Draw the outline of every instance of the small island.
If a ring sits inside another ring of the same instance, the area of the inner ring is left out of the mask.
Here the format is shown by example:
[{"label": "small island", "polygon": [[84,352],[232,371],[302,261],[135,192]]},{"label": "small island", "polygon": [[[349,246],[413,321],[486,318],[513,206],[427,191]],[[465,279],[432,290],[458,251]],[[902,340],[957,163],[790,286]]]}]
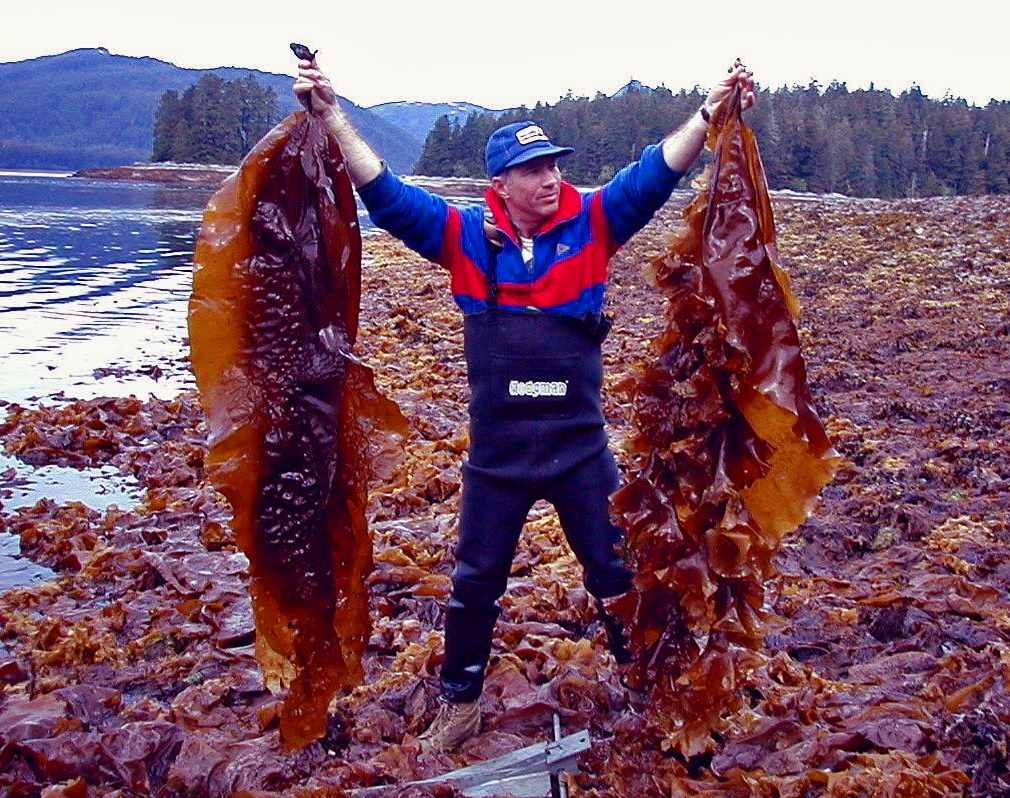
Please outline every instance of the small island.
[{"label": "small island", "polygon": [[154,183],[215,188],[238,168],[234,165],[194,164],[163,162],[165,163],[137,163],[122,166],[85,168],[74,173],[72,177],[92,179]]},{"label": "small island", "polygon": [[[164,184],[180,186],[217,188],[226,178],[237,170],[237,165],[160,162],[162,163],[139,163],[109,167],[94,167],[78,170],[71,175],[75,178]],[[407,182],[422,186],[442,195],[457,198],[481,198],[487,187],[487,181],[477,178],[439,177],[411,175],[403,177]]]}]

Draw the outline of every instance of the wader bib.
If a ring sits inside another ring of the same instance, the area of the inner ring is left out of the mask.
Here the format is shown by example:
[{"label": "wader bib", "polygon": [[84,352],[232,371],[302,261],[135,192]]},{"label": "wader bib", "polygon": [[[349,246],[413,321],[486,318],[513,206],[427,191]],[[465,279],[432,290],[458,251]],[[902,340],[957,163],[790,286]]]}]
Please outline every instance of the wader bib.
[{"label": "wader bib", "polygon": [[551,479],[605,449],[608,443],[600,400],[603,373],[600,344],[590,339],[579,319],[547,313],[504,311],[496,308],[466,317],[464,324],[465,350],[471,394],[469,466],[486,476],[507,479]]},{"label": "wader bib", "polygon": [[554,504],[569,543],[584,568],[588,592],[604,598],[628,590],[631,576],[615,549],[623,533],[609,521],[609,495],[617,488],[617,469],[608,446],[600,397],[603,373],[600,345],[610,326],[606,318],[578,319],[557,314],[501,310],[498,306],[494,256],[488,270],[488,311],[464,317],[465,352],[471,393],[469,458],[463,467],[463,492],[453,589],[447,608],[445,658],[441,673],[442,694],[450,701],[473,701],[480,695],[500,596],[504,592],[521,529],[534,502],[542,498]]}]

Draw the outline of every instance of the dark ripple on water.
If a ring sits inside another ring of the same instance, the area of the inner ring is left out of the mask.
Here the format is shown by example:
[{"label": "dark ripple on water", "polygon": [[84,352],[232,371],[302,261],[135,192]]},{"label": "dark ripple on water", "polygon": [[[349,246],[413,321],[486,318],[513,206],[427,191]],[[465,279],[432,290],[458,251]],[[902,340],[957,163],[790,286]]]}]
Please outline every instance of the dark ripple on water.
[{"label": "dark ripple on water", "polygon": [[[0,351],[4,352],[0,381],[0,398],[26,404],[66,396],[85,398],[101,395],[171,395],[191,382],[186,365],[186,305],[191,281],[193,245],[209,190],[80,180],[49,176],[0,176]],[[157,364],[166,375],[156,382],[141,371]]]}]

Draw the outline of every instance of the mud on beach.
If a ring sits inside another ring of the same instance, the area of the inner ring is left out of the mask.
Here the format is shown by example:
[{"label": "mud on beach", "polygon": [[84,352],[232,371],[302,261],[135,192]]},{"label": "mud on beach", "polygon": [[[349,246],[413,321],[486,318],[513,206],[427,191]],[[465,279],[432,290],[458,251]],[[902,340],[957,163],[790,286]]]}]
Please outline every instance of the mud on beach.
[{"label": "mud on beach", "polygon": [[[646,725],[648,699],[624,688],[551,509],[537,504],[520,543],[482,700],[485,730],[454,756],[420,754],[416,736],[434,714],[443,600],[448,593],[465,434],[466,387],[460,317],[449,295],[448,276],[383,234],[366,239],[360,353],[412,423],[404,460],[373,489],[370,507],[376,565],[370,580],[373,633],[366,655],[366,684],[336,702],[326,739],[294,755],[281,751],[276,730],[279,701],[263,683],[256,663],[244,557],[233,547],[226,508],[202,473],[205,429],[194,394],[167,400],[92,400],[33,410],[9,406],[0,432],[5,450],[33,464],[116,465],[147,487],[138,506],[99,513],[76,503],[1,508],[0,534],[19,534],[24,554],[58,572],[52,581],[0,595],[0,795],[41,796],[339,795],[342,788],[416,780],[548,738],[552,711],[561,713],[565,733],[588,727],[595,743],[572,782],[572,795],[841,796],[1010,796],[1007,754],[1010,713],[1010,458],[1010,238],[1006,197],[887,201],[779,197],[775,201],[780,253],[805,310],[800,325],[812,393],[846,466],[824,491],[815,515],[786,541],[778,559],[780,575],[768,584],[765,648],[754,652],[742,708],[725,718],[706,752],[688,760],[668,752]],[[658,295],[645,281],[648,260],[660,254],[686,196],[681,193],[613,260],[609,296],[616,327],[605,345],[607,411],[615,453],[625,467],[631,408],[619,387],[647,356],[648,341],[665,327]],[[440,794],[392,787],[390,794]]]}]

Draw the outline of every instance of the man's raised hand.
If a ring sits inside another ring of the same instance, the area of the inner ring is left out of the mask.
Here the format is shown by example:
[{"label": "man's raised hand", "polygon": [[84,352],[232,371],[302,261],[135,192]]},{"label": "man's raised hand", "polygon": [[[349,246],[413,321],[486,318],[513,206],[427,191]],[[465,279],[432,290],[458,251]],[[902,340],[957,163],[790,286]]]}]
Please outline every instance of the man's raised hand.
[{"label": "man's raised hand", "polygon": [[755,103],[754,84],[751,73],[738,57],[728,70],[729,74],[712,88],[703,106],[710,115],[714,115],[721,104],[738,87],[741,92],[741,110],[747,110]]},{"label": "man's raised hand", "polygon": [[304,105],[310,96],[312,101],[311,107],[319,113],[337,104],[336,94],[328,78],[318,67],[314,59],[310,61],[303,60],[299,62],[298,78],[293,87],[295,93]]}]

